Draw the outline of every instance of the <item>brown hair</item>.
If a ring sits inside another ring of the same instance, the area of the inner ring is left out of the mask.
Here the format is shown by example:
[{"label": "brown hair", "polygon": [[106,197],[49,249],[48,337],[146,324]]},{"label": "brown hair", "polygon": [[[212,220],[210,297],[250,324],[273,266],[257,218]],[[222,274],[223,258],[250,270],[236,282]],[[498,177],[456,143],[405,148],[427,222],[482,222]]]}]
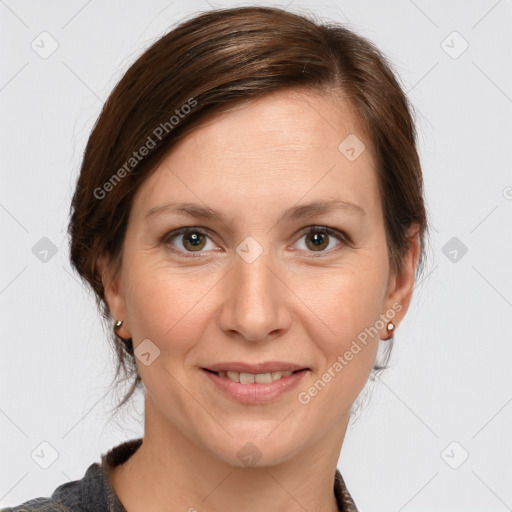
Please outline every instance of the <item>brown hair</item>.
[{"label": "brown hair", "polygon": [[[104,319],[112,321],[97,263],[101,254],[109,255],[112,261],[112,276],[121,268],[123,242],[132,200],[136,192],[174,145],[194,129],[212,120],[214,115],[275,91],[291,88],[342,97],[349,101],[372,147],[376,160],[380,193],[383,205],[390,270],[400,272],[403,257],[410,246],[405,230],[414,222],[420,227],[420,250],[418,273],[423,272],[427,221],[423,196],[422,173],[416,147],[416,131],[411,115],[412,109],[389,63],[371,42],[338,23],[321,23],[313,18],[270,7],[241,7],[207,11],[181,23],[150,46],[131,66],[111,93],[89,137],[71,207],[69,229],[71,262],[81,276],[92,288]],[[135,377],[128,392],[115,409],[122,407],[141,383],[135,362],[131,338],[126,344],[108,328],[117,357],[116,382],[122,370],[125,376],[122,381]],[[384,362],[389,360],[392,339]],[[375,365],[374,370],[381,371],[385,366]]]}]

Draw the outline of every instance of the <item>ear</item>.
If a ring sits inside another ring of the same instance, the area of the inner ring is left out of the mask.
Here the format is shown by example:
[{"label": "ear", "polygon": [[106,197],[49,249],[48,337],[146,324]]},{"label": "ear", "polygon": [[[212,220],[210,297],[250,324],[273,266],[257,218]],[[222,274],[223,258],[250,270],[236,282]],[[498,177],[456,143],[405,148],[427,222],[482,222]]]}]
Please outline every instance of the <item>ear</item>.
[{"label": "ear", "polygon": [[123,339],[127,339],[131,337],[125,299],[121,283],[121,277],[119,272],[113,276],[113,269],[110,257],[104,253],[98,258],[97,263],[104,289],[105,300],[110,311],[115,321],[119,320],[123,320],[123,325],[116,330],[116,334]]},{"label": "ear", "polygon": [[[415,283],[416,272],[419,256],[419,226],[413,223],[406,232],[410,245],[408,252],[404,255],[402,269],[400,273],[391,275],[389,284],[388,293],[384,303],[385,308],[382,312],[383,316],[388,312],[387,317],[390,317],[389,312],[391,310],[396,311],[395,316],[391,320],[396,328],[402,320],[407,312],[410,304]],[[381,334],[381,339],[386,339],[390,337],[386,328],[387,322]]]}]

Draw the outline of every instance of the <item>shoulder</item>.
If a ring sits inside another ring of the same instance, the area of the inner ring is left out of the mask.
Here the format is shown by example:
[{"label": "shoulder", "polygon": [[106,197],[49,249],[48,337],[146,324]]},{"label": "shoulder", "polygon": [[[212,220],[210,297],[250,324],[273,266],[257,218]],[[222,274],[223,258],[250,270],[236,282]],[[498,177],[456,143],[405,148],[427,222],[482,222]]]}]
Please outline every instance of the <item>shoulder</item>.
[{"label": "shoulder", "polygon": [[57,487],[50,497],[41,497],[35,498],[13,507],[1,508],[0,512],[64,512],[107,511],[105,497],[103,492],[103,478],[101,467],[97,462],[90,465],[82,479],[68,482]]},{"label": "shoulder", "polygon": [[142,438],[136,438],[122,443],[112,448],[107,453],[102,454],[100,463],[96,462],[90,465],[81,479],[65,483],[56,488],[51,497],[41,497],[32,499],[14,507],[0,509],[0,512],[126,512],[111,485],[109,477],[111,468],[126,461],[142,444]]},{"label": "shoulder", "polygon": [[334,487],[334,492],[338,505],[339,510],[345,512],[358,512],[358,509],[351,495],[339,470],[340,469],[336,469]]},{"label": "shoulder", "polygon": [[1,508],[0,512],[66,512],[71,510],[51,498],[35,498],[15,507]]}]

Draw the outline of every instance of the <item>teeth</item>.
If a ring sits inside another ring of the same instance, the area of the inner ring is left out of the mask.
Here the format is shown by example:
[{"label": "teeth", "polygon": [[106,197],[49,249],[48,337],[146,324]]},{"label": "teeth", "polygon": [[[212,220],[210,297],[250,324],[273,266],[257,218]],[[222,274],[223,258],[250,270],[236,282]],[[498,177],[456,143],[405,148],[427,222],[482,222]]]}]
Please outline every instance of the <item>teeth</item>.
[{"label": "teeth", "polygon": [[259,374],[255,375],[254,380],[257,384],[258,383],[264,384],[272,382],[272,374],[270,373],[266,373],[262,374]]},{"label": "teeth", "polygon": [[[255,375],[253,374],[242,372],[240,372],[239,377],[239,379],[240,383],[245,384],[254,383],[255,379]],[[232,376],[235,377],[237,376]]]},{"label": "teeth", "polygon": [[253,374],[245,372],[225,371],[219,371],[218,375],[222,377],[226,377],[232,381],[241,383],[245,384],[254,383],[258,383],[263,384],[271,382],[290,375],[294,372],[290,371],[275,371],[267,373],[259,374]]},{"label": "teeth", "polygon": [[227,378],[229,378],[231,380],[238,382],[240,382],[239,375],[239,373],[230,371],[228,371],[227,374]]}]

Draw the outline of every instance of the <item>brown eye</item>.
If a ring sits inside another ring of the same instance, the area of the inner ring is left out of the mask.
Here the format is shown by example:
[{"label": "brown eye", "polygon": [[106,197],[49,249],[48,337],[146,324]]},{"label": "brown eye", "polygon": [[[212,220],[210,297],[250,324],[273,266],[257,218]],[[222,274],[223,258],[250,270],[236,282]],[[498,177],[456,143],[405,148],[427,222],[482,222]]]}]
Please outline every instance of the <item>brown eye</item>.
[{"label": "brown eye", "polygon": [[[338,246],[344,244],[341,242],[345,242],[349,239],[344,234],[333,229],[323,226],[311,226],[304,234],[306,250],[308,252],[329,252]],[[339,243],[328,249],[328,248],[333,240],[337,240]]]},{"label": "brown eye", "polygon": [[[170,250],[186,256],[195,253],[200,254],[207,251],[206,245],[211,238],[209,234],[202,229],[189,227],[176,230],[169,233],[162,238],[162,243],[168,246]],[[338,247],[350,244],[350,239],[346,234],[335,229],[324,226],[310,226],[301,238],[305,238],[305,251],[311,253],[329,253]],[[338,244],[333,244],[336,240]]]},{"label": "brown eye", "polygon": [[329,240],[328,239],[328,235],[324,233],[311,232],[306,235],[306,245],[311,249],[315,251],[317,250],[321,250],[325,249],[328,245]]},{"label": "brown eye", "polygon": [[[206,233],[199,229],[184,228],[179,230],[175,231],[164,237],[163,243],[170,245],[179,252],[200,253],[206,245],[209,237]],[[179,242],[179,246],[175,244]]]},{"label": "brown eye", "polygon": [[201,250],[205,245],[205,239],[204,235],[196,232],[191,232],[183,235],[182,236],[183,243],[186,248],[193,251],[197,250]]}]

